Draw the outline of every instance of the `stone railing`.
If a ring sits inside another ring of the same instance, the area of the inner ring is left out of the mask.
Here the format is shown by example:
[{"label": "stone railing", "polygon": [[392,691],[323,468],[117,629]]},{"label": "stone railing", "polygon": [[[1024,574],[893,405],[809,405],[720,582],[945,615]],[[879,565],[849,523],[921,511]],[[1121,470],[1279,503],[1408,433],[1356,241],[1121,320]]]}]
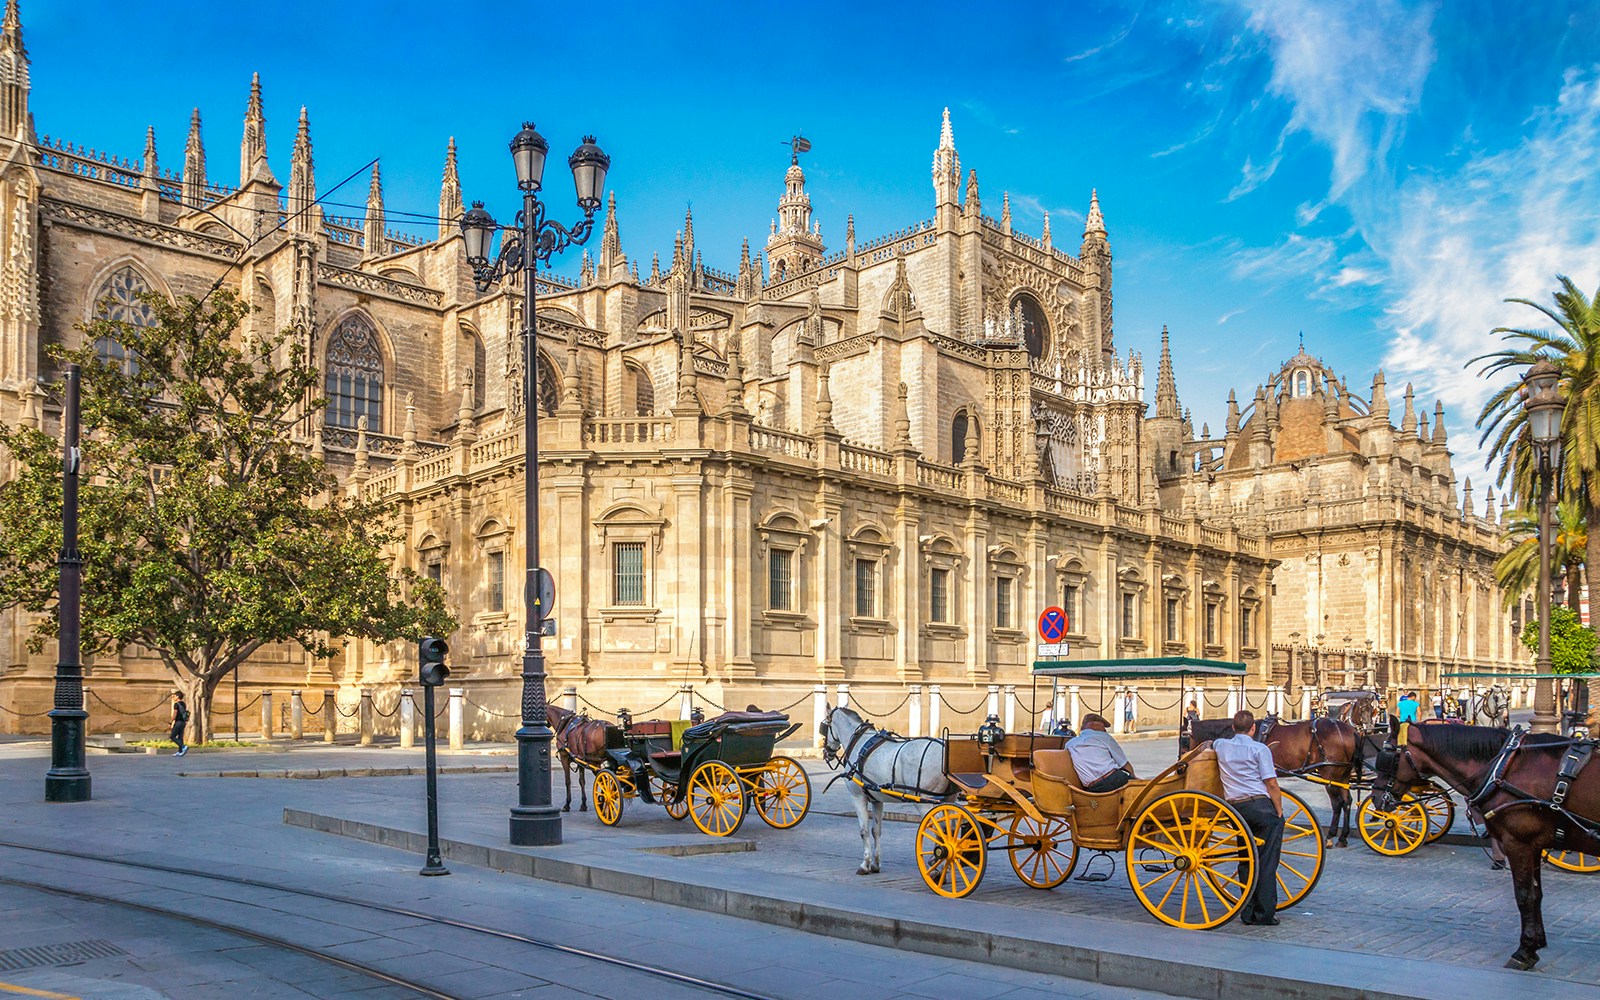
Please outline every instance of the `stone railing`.
[{"label": "stone railing", "polygon": [[1202,524],[1200,528],[1200,541],[1202,545],[1218,548],[1224,547],[1226,540],[1226,532],[1220,529]]},{"label": "stone railing", "polygon": [[418,464],[416,468],[416,481],[425,483],[436,481],[456,474],[456,456],[454,451],[447,451],[439,455],[426,459]]},{"label": "stone railing", "polygon": [[1115,521],[1119,526],[1141,530],[1146,529],[1147,521],[1145,514],[1140,510],[1117,506],[1115,510]]},{"label": "stone railing", "polygon": [[931,463],[924,460],[918,460],[917,479],[919,484],[940,491],[955,493],[964,493],[966,486],[966,478],[965,473],[956,468]]},{"label": "stone railing", "polygon": [[750,442],[753,450],[777,453],[793,458],[808,461],[814,461],[816,456],[816,442],[811,436],[755,425],[750,427]]},{"label": "stone railing", "polygon": [[512,431],[500,433],[488,438],[474,442],[470,450],[470,458],[473,468],[494,464],[514,456],[520,458],[523,452],[523,431],[519,428]]},{"label": "stone railing", "polygon": [[880,478],[893,478],[895,470],[894,459],[889,453],[857,445],[840,444],[840,464],[842,469]]},{"label": "stone railing", "polygon": [[1099,502],[1084,496],[1076,495],[1048,487],[1045,491],[1046,510],[1083,520],[1099,520],[1100,506]]},{"label": "stone railing", "polygon": [[58,138],[52,143],[50,136],[42,136],[37,149],[37,162],[41,167],[66,173],[82,178],[99,181],[132,190],[139,190],[142,185],[142,167],[140,163],[76,145]]},{"label": "stone railing", "polygon": [[585,422],[584,435],[585,443],[594,446],[657,443],[667,443],[674,439],[672,418],[650,417],[624,417],[620,418],[593,418]]},{"label": "stone railing", "polygon": [[1026,484],[987,476],[987,492],[989,497],[1000,502],[1020,507],[1027,504],[1030,494],[1030,489]]},{"label": "stone railing", "polygon": [[1163,515],[1160,519],[1160,532],[1163,538],[1180,541],[1191,541],[1193,536],[1192,523]]}]

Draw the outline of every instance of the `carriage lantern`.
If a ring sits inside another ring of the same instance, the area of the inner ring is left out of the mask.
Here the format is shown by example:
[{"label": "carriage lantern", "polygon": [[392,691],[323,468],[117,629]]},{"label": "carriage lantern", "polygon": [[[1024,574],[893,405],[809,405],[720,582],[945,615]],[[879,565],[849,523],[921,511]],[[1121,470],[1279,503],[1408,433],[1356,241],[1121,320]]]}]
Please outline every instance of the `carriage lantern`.
[{"label": "carriage lantern", "polygon": [[1004,730],[1000,723],[998,715],[990,714],[979,728],[977,732],[977,740],[986,753],[993,753],[1005,735]]},{"label": "carriage lantern", "polygon": [[617,713],[618,727],[625,732],[631,729],[632,723],[631,711],[624,707],[618,709]]}]

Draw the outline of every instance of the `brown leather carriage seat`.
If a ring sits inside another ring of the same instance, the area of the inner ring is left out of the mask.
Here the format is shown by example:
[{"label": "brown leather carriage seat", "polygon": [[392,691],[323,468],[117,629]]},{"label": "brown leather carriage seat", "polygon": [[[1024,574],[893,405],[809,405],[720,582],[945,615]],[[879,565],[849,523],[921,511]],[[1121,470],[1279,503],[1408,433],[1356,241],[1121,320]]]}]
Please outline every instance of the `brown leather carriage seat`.
[{"label": "brown leather carriage seat", "polygon": [[629,728],[628,735],[638,737],[671,737],[671,722],[664,720],[647,720],[649,721],[636,722]]},{"label": "brown leather carriage seat", "polygon": [[1037,751],[1033,756],[1033,778],[1032,787],[1034,802],[1042,812],[1059,815],[1071,812],[1075,840],[1086,846],[1116,842],[1124,793],[1124,788],[1102,793],[1087,792],[1082,787],[1068,749]]}]

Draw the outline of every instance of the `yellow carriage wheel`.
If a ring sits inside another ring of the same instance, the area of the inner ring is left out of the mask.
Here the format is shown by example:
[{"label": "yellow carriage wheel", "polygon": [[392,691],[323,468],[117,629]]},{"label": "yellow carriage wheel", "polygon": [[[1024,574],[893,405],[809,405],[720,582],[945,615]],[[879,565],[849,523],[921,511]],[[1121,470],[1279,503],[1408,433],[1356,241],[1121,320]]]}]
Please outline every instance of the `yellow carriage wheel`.
[{"label": "yellow carriage wheel", "polygon": [[753,794],[754,803],[758,813],[767,824],[778,829],[788,829],[798,824],[808,813],[811,794],[809,777],[799,763],[785,756],[774,756],[767,767],[757,773]]},{"label": "yellow carriage wheel", "polygon": [[712,836],[727,836],[739,830],[746,815],[744,787],[732,768],[720,761],[709,761],[696,769],[690,777],[687,795],[687,803],[691,819],[702,832]]},{"label": "yellow carriage wheel", "polygon": [[666,782],[652,772],[648,777],[653,798],[658,803],[662,805],[670,818],[682,821],[688,814],[688,801],[684,799],[673,802],[678,786],[674,783]]},{"label": "yellow carriage wheel", "polygon": [[622,815],[625,795],[622,785],[615,774],[607,770],[601,770],[595,774],[592,793],[593,804],[596,817],[604,825],[615,826],[619,823]]},{"label": "yellow carriage wheel", "polygon": [[1146,807],[1132,827],[1126,848],[1125,865],[1131,886],[1143,906],[1162,923],[1185,929],[1212,929],[1228,921],[1242,909],[1254,883],[1256,854],[1254,838],[1240,815],[1221,799],[1203,792],[1185,791],[1165,795]]},{"label": "yellow carriage wheel", "polygon": [[1283,790],[1282,794],[1285,827],[1277,874],[1278,910],[1284,910],[1296,904],[1308,895],[1319,879],[1322,872],[1325,850],[1321,829],[1316,818],[1304,801],[1292,793]]},{"label": "yellow carriage wheel", "polygon": [[1065,818],[1045,816],[1041,822],[1019,811],[1010,824],[1007,851],[1011,866],[1021,881],[1032,888],[1047,890],[1058,886],[1070,876],[1075,867],[1078,851],[1069,823]]},{"label": "yellow carriage wheel", "polygon": [[1424,843],[1434,843],[1453,827],[1456,815],[1456,808],[1453,800],[1448,792],[1435,786],[1430,786],[1425,794],[1417,796],[1427,816],[1428,828]]},{"label": "yellow carriage wheel", "polygon": [[1572,851],[1551,850],[1544,852],[1544,859],[1553,866],[1565,871],[1583,874],[1591,874],[1600,873],[1600,856]]},{"label": "yellow carriage wheel", "polygon": [[1357,812],[1357,821],[1360,837],[1371,849],[1387,856],[1401,856],[1413,852],[1426,841],[1428,826],[1428,814],[1421,804],[1410,793],[1403,795],[1393,811],[1380,810],[1370,796],[1363,800]]},{"label": "yellow carriage wheel", "polygon": [[918,828],[916,840],[918,868],[926,884],[939,895],[949,898],[961,898],[971,893],[980,882],[986,867],[986,839],[978,820],[964,807],[944,802],[936,806],[924,816]]}]

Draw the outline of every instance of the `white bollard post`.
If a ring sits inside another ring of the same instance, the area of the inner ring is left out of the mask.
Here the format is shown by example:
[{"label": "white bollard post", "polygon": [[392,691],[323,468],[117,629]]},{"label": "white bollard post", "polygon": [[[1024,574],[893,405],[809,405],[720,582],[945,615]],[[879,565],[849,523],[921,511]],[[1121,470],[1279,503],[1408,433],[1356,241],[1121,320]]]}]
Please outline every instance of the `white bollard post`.
[{"label": "white bollard post", "polygon": [[563,689],[562,698],[562,707],[570,713],[576,715],[578,708],[578,698],[575,686],[569,686]]},{"label": "white bollard post", "polygon": [[922,685],[910,685],[910,696],[908,700],[909,712],[908,731],[911,738],[921,737],[922,713]]},{"label": "white bollard post", "polygon": [[812,706],[813,710],[813,746],[820,749],[824,744],[824,738],[821,732],[821,727],[827,718],[827,703],[826,684],[816,684],[813,688]]},{"label": "white bollard post", "polygon": [[1075,732],[1081,726],[1082,708],[1081,690],[1079,685],[1069,685],[1067,689],[1068,705],[1068,713],[1067,718],[1070,726]]},{"label": "white bollard post", "polygon": [[1280,718],[1283,714],[1284,700],[1284,692],[1282,686],[1274,684],[1269,687],[1268,701],[1269,713]]},{"label": "white bollard post", "polygon": [[449,699],[449,745],[452,750],[461,750],[464,746],[464,688],[451,688]]},{"label": "white bollard post", "polygon": [[415,732],[415,706],[411,689],[404,687],[401,691],[399,706],[399,744],[402,749],[410,749],[414,746]]},{"label": "white bollard post", "polygon": [[1004,702],[1005,707],[1004,716],[1004,727],[1007,733],[1016,731],[1015,721],[1017,700],[1015,685],[1005,685],[1004,692],[1005,697]]},{"label": "white bollard post", "polygon": [[845,708],[850,708],[850,695],[848,683],[838,683],[836,689],[836,707]]},{"label": "white bollard post", "polygon": [[1301,720],[1310,719],[1313,711],[1312,707],[1313,693],[1310,687],[1308,686],[1302,688]]},{"label": "white bollard post", "polygon": [[1110,706],[1112,729],[1113,734],[1123,734],[1125,730],[1123,723],[1123,713],[1122,708],[1125,689],[1121,686],[1117,686],[1114,691]]},{"label": "white bollard post", "polygon": [[929,736],[939,738],[942,732],[941,723],[941,714],[942,702],[941,685],[929,685]]},{"label": "white bollard post", "polygon": [[291,735],[293,739],[298,740],[302,739],[304,734],[304,707],[300,690],[292,690],[291,695]]},{"label": "white bollard post", "polygon": [[688,685],[682,685],[680,689],[680,720],[686,720],[691,718],[693,707],[692,686]]},{"label": "white bollard post", "polygon": [[998,716],[1000,713],[999,700],[999,693],[1000,689],[999,685],[991,684],[987,686],[987,693],[985,717],[990,716]]},{"label": "white bollard post", "polygon": [[1237,688],[1230,686],[1228,692],[1227,711],[1230,718],[1242,709],[1241,695]]},{"label": "white bollard post", "polygon": [[262,725],[262,738],[268,741],[273,740],[275,733],[273,710],[273,693],[269,688],[261,692],[260,698]]},{"label": "white bollard post", "polygon": [[337,718],[337,705],[335,692],[331,690],[324,690],[323,695],[322,719],[324,728],[323,743],[328,744],[333,744],[336,738]]}]

